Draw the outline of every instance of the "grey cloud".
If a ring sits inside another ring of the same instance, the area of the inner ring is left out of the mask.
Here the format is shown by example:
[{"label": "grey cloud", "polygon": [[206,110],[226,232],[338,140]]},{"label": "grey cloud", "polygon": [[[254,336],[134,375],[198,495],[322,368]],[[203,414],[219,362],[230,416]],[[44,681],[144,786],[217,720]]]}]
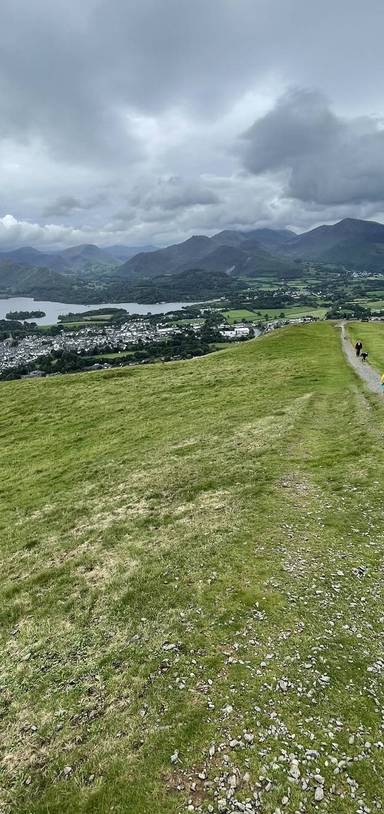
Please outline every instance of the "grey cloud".
[{"label": "grey cloud", "polygon": [[79,200],[69,195],[58,196],[57,199],[45,207],[42,213],[44,217],[58,217],[67,216],[77,210],[82,209],[81,203]]},{"label": "grey cloud", "polygon": [[[371,0],[366,8],[349,0],[324,0],[320,5],[303,0],[81,0],[2,0],[0,36],[0,143],[1,217],[9,211],[22,226],[7,226],[6,237],[28,236],[31,222],[35,241],[51,239],[43,218],[61,219],[78,235],[94,235],[103,243],[106,223],[121,231],[120,241],[172,239],[231,223],[242,225],[273,223],[305,226],[331,217],[337,219],[338,212],[367,213],[374,204],[380,211],[383,181],[380,159],[383,147],[380,125],[368,114],[379,113],[382,104],[379,83],[371,80],[382,72],[383,0]],[[232,143],[258,116],[255,126],[249,131],[243,158],[256,183],[250,183],[238,170],[241,161]],[[322,93],[302,93],[273,105],[277,97],[292,85],[318,87]],[[55,233],[65,242],[74,236],[58,227]],[[324,99],[331,98],[335,113]],[[109,200],[101,195],[108,188]]]},{"label": "grey cloud", "polygon": [[141,208],[146,211],[158,208],[169,211],[183,209],[187,209],[198,206],[208,206],[219,203],[219,199],[218,195],[199,179],[192,181],[184,181],[181,177],[174,176],[172,177],[159,179],[156,184],[153,180],[151,186],[147,189],[137,189],[132,195],[130,201],[131,205]]},{"label": "grey cloud", "polygon": [[[382,0],[371,0],[369,14],[355,12],[349,0],[325,0],[319,7],[304,0],[196,0],[167,0],[166,4],[153,0],[89,0],[48,3],[44,0],[3,0],[0,37],[1,129],[5,135],[42,138],[55,155],[85,162],[104,156],[106,161],[140,160],[139,146],[130,128],[130,115],[137,111],[154,116],[170,108],[192,111],[208,118],[231,105],[242,93],[261,85],[272,75],[295,81],[304,79],[315,84],[324,84],[329,92],[339,85],[344,94],[363,92],[361,77],[361,59],[367,76],[381,65],[381,27],[384,20]],[[341,31],[345,34],[341,56],[339,39]]]},{"label": "grey cloud", "polygon": [[67,217],[75,212],[90,210],[104,203],[108,200],[106,193],[101,192],[87,199],[81,200],[71,195],[63,195],[59,196],[50,203],[45,206],[42,212],[43,217]]},{"label": "grey cloud", "polygon": [[304,201],[327,205],[384,201],[384,130],[376,119],[367,117],[343,118],[332,112],[325,97],[318,92],[306,90],[296,90],[281,97],[270,112],[254,123],[244,136],[243,159],[246,169],[253,173],[280,172],[285,173],[285,194]]}]

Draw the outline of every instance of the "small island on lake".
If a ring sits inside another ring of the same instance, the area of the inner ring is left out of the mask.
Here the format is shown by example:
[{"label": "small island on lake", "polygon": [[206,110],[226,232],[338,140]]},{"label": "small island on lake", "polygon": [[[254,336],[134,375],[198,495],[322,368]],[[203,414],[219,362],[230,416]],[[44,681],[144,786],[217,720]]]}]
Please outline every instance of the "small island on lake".
[{"label": "small island on lake", "polygon": [[33,311],[11,311],[6,314],[6,320],[24,320],[37,318],[41,318],[46,316],[45,312],[41,310],[37,310]]}]

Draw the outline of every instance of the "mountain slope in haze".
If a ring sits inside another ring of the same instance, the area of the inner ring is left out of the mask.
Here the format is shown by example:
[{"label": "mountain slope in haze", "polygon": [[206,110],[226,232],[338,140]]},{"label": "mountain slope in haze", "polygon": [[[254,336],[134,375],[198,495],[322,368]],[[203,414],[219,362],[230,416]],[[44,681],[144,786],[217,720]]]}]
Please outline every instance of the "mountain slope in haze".
[{"label": "mountain slope in haze", "polygon": [[112,257],[109,252],[93,244],[80,244],[61,251],[60,256],[69,268],[74,272],[80,272],[87,267],[94,265],[99,265],[111,268],[115,267],[119,261]]},{"label": "mountain slope in haze", "polygon": [[[134,301],[147,303],[173,301],[208,300],[239,292],[244,287],[235,278],[219,270],[198,269],[189,269],[170,275],[159,275],[150,279],[144,279],[122,283],[124,294]],[[112,283],[109,290],[113,298],[120,298],[121,285]]]},{"label": "mountain slope in haze", "polygon": [[45,267],[63,274],[68,274],[79,273],[97,267],[101,270],[114,268],[119,265],[121,261],[117,258],[112,256],[109,252],[92,244],[83,244],[52,253],[43,252],[31,247],[23,247],[13,250],[0,252],[0,260],[8,260],[14,262],[18,265],[24,265],[36,268]]},{"label": "mountain slope in haze", "polygon": [[377,222],[348,218],[333,225],[326,225],[318,227],[294,238],[282,244],[278,250],[280,254],[286,257],[292,257],[328,263],[345,264],[356,268],[378,270],[384,269],[384,225]]},{"label": "mountain slope in haze", "polygon": [[[275,273],[282,276],[290,271],[292,264],[281,257],[274,257],[268,252],[257,246],[251,241],[245,241],[238,247],[222,245],[205,255],[199,262],[199,266],[207,272],[218,271],[224,272],[232,276],[249,278],[256,277],[261,274]],[[187,270],[189,264],[185,263],[182,269]]]},{"label": "mountain slope in haze", "polygon": [[48,267],[54,271],[65,273],[69,268],[68,264],[60,253],[45,253],[32,247],[21,247],[14,250],[4,251],[0,251],[0,261],[7,261],[15,263],[17,265],[23,265],[33,267],[37,267],[44,266]]},{"label": "mountain slope in haze", "polygon": [[24,265],[18,265],[14,262],[0,259],[0,296],[22,296],[45,300],[68,302],[81,302],[83,293],[85,297],[89,296],[87,284],[83,281],[55,271],[51,268],[41,267],[32,267]]},{"label": "mountain slope in haze", "polygon": [[172,275],[161,275],[145,280],[122,281],[107,277],[96,284],[80,276],[61,274],[50,269],[18,265],[8,260],[0,260],[0,296],[23,296],[62,302],[84,303],[113,302],[132,302],[147,303],[182,300],[211,299],[237,292],[243,287],[236,279],[218,270],[189,269]]},{"label": "mountain slope in haze", "polygon": [[126,246],[122,244],[116,244],[103,247],[103,251],[106,252],[118,262],[124,262],[134,256],[140,253],[145,252],[152,252],[157,250],[157,247],[153,245],[133,246]]},{"label": "mountain slope in haze", "polygon": [[127,280],[148,279],[163,274],[174,273],[183,268],[186,263],[194,265],[198,264],[200,259],[209,251],[210,245],[210,238],[203,236],[193,236],[180,244],[174,244],[168,247],[152,252],[142,252],[132,258],[118,268],[116,274],[123,279]]},{"label": "mountain slope in haze", "polygon": [[[148,279],[163,274],[174,274],[192,267],[196,267],[204,270],[225,271],[239,275],[249,271],[250,277],[262,272],[274,271],[283,273],[291,268],[291,264],[281,257],[277,258],[267,251],[257,237],[258,229],[251,232],[241,232],[226,230],[210,238],[203,236],[194,236],[180,244],[176,244],[150,253],[140,253],[123,264],[116,271],[117,276],[125,280],[132,280]],[[280,234],[276,240],[279,247],[284,240]],[[262,239],[266,239],[265,233],[274,230],[263,230]]]},{"label": "mountain slope in haze", "polygon": [[380,813],[384,797],[383,700],[383,635],[384,571],[382,489],[384,470],[382,406],[364,388],[344,359],[338,334],[328,322],[288,328],[192,361],[140,366],[33,381],[0,384],[1,685],[2,811],[6,814],[214,814],[240,812],[330,814]]},{"label": "mountain slope in haze", "polygon": [[255,240],[265,249],[273,253],[277,249],[295,237],[295,233],[290,230],[286,229],[281,230],[268,228],[260,228],[243,233],[243,234],[247,240]]}]

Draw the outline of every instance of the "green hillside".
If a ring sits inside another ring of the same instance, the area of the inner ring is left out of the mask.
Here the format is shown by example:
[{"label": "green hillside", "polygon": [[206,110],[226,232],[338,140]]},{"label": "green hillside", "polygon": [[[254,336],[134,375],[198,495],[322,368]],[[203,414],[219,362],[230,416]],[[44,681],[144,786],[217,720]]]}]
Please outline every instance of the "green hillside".
[{"label": "green hillside", "polygon": [[1,438],[2,651],[1,656],[1,812],[23,814],[181,814],[187,811],[332,812],[376,811],[383,798],[383,632],[382,403],[366,392],[342,356],[338,332],[328,322],[286,329],[197,360],[45,380],[6,383],[0,386]]}]

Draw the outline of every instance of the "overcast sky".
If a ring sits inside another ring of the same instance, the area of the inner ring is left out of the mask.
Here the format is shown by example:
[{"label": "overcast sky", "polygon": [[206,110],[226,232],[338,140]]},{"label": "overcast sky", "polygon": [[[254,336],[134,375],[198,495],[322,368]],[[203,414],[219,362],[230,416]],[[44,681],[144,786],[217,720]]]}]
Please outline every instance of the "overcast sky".
[{"label": "overcast sky", "polygon": [[290,227],[300,231],[323,222],[333,222],[347,215],[384,220],[384,98],[382,93],[384,13],[384,0],[324,0],[320,3],[305,0],[2,0],[0,38],[0,249],[30,244],[44,249],[84,242],[163,245],[199,233],[210,234],[223,228]]}]

